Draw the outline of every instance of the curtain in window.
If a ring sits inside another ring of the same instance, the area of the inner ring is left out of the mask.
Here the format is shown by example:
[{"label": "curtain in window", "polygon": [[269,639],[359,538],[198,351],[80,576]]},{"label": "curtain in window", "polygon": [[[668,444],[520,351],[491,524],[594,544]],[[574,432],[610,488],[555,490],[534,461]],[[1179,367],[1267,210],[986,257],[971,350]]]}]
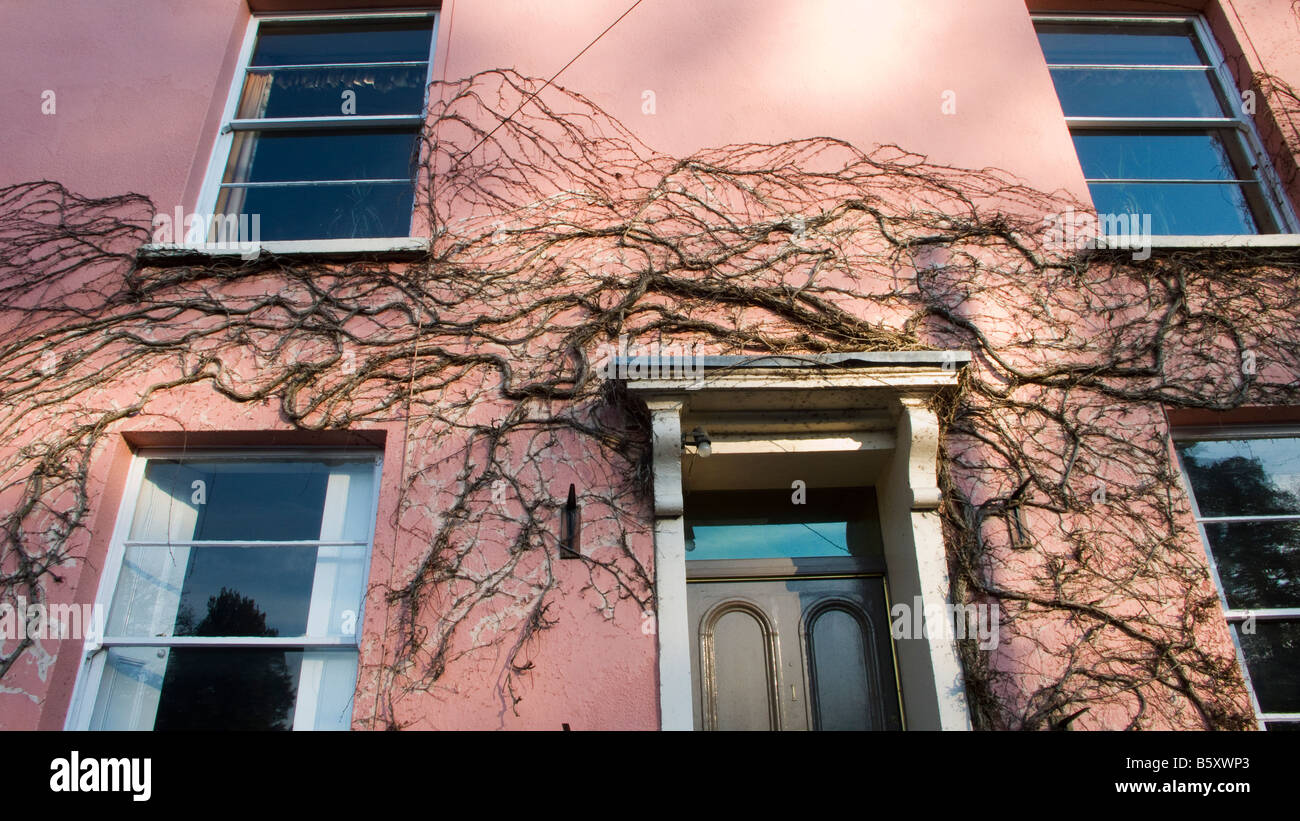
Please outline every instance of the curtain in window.
[{"label": "curtain in window", "polygon": [[[109,615],[105,635],[169,635],[178,615],[185,572],[188,567],[191,547],[170,545],[166,548],[126,549]],[[110,649],[91,726],[95,730],[145,730],[153,728],[169,653],[165,648],[121,648]],[[144,477],[129,536],[134,540],[190,542],[195,536],[199,512],[192,495],[171,495],[166,487],[190,486],[199,473],[181,468],[181,476],[155,473]]]}]

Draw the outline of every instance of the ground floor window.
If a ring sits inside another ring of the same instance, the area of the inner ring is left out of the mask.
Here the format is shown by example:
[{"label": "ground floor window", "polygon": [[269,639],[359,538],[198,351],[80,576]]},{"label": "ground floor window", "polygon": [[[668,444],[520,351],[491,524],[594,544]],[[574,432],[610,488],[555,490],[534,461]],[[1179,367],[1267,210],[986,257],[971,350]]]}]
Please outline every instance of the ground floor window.
[{"label": "ground floor window", "polygon": [[1188,433],[1179,436],[1175,444],[1229,624],[1242,659],[1259,718],[1268,730],[1300,730],[1300,431],[1239,431],[1203,436]]},{"label": "ground floor window", "polygon": [[379,462],[376,454],[244,453],[141,454],[133,464],[99,597],[108,612],[104,634],[82,673],[73,726],[95,729],[345,729],[350,728],[362,611],[374,528]]}]

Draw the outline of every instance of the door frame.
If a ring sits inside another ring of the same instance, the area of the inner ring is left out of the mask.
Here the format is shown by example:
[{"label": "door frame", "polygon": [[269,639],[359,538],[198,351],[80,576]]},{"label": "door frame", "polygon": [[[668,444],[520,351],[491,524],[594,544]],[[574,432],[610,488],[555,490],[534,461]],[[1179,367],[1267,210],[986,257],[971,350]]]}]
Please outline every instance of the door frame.
[{"label": "door frame", "polygon": [[[887,570],[886,583],[898,601],[918,603],[928,613],[949,603],[947,564],[938,509],[940,502],[937,473],[939,435],[937,418],[928,405],[937,392],[956,385],[960,368],[971,360],[967,351],[903,351],[792,357],[704,357],[704,375],[686,379],[628,379],[627,390],[644,401],[651,415],[656,593],[661,729],[693,730],[694,714],[690,651],[693,640],[687,612],[686,565],[682,464],[683,432],[698,426],[728,431],[725,436],[712,435],[713,452],[788,453],[792,436],[806,453],[872,449],[885,451],[888,459],[879,477],[861,482],[877,486]],[[971,728],[962,668],[954,638],[919,636],[894,643],[899,685],[910,729],[966,730]]]}]

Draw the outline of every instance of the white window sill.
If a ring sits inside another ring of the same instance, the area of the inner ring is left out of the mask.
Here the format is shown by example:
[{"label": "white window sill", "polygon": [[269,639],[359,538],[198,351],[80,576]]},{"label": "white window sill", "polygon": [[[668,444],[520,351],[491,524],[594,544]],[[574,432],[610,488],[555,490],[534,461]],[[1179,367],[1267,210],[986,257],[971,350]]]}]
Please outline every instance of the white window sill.
[{"label": "white window sill", "polygon": [[144,263],[174,262],[199,258],[252,260],[263,254],[279,256],[330,257],[349,257],[375,255],[390,257],[415,257],[428,251],[430,239],[422,237],[401,237],[397,238],[377,238],[277,241],[244,244],[238,243],[152,243],[141,246],[137,252],[137,258]]},{"label": "white window sill", "polygon": [[[1148,238],[1141,238],[1140,244],[1151,249],[1197,249],[1220,248],[1285,248],[1300,247],[1300,234],[1294,233],[1281,234],[1215,235],[1155,235]],[[1128,250],[1132,248],[1133,239],[1125,238],[1113,247],[1119,250]],[[1106,237],[1101,237],[1096,240],[1096,249],[1103,250],[1108,248]]]}]

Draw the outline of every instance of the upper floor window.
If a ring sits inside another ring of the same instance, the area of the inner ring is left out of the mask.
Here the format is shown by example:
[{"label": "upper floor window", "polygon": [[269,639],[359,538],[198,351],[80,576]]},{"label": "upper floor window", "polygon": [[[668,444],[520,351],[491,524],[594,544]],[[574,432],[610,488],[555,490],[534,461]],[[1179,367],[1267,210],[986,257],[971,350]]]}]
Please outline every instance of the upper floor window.
[{"label": "upper floor window", "polygon": [[1209,554],[1227,618],[1244,662],[1257,713],[1267,729],[1300,729],[1300,436],[1256,431],[1242,431],[1235,434],[1215,433],[1216,438],[1180,437],[1175,446],[1191,491],[1193,506]]},{"label": "upper floor window", "polygon": [[1289,215],[1275,186],[1271,185],[1264,152],[1242,110],[1242,103],[1200,18],[1091,18],[1039,17],[1034,23],[1097,213],[1149,215],[1154,235],[1217,235],[1271,233],[1289,230]]},{"label": "upper floor window", "polygon": [[372,15],[343,18],[253,19],[242,54],[200,207],[222,217],[257,216],[258,241],[388,237],[409,237],[420,145],[419,134],[424,121],[435,15]]}]

